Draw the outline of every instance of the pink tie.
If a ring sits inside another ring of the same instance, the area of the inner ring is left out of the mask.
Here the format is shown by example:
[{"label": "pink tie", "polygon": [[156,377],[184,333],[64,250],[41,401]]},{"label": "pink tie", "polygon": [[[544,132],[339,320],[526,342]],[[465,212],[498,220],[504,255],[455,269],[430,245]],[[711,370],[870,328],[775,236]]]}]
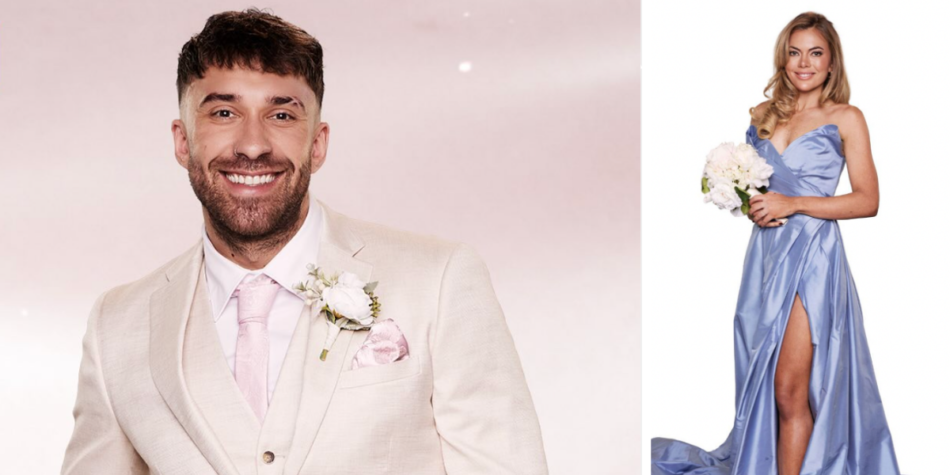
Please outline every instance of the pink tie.
[{"label": "pink tie", "polygon": [[236,346],[235,369],[235,377],[237,385],[259,420],[263,421],[268,405],[267,391],[269,355],[269,346],[267,324],[268,316],[280,286],[262,273],[258,278],[239,285],[236,291],[238,299],[238,318],[239,328]]}]

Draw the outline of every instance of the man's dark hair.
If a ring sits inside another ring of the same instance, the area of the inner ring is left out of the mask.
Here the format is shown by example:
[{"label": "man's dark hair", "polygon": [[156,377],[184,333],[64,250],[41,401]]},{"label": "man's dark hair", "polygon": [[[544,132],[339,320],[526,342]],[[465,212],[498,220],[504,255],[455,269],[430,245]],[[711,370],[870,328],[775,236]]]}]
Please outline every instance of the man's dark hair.
[{"label": "man's dark hair", "polygon": [[236,66],[284,76],[289,75],[299,76],[306,81],[315,94],[318,102],[321,107],[324,92],[322,47],[316,39],[298,27],[289,23],[274,15],[253,8],[240,12],[223,12],[209,17],[202,31],[185,43],[179,56],[177,76],[178,99],[180,103],[187,86],[195,80],[203,77],[209,67],[228,69]]}]

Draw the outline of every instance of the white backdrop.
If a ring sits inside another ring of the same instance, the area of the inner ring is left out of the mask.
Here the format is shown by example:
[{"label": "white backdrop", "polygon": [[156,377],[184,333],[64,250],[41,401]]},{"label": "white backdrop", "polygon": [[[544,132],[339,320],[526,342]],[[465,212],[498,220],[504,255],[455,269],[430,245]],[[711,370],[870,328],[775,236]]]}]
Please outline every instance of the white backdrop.
[{"label": "white backdrop", "polygon": [[[472,244],[486,261],[520,355],[539,418],[552,475],[625,474],[640,463],[639,259],[637,182],[639,170],[639,7],[635,1],[491,0],[313,2],[274,0],[256,4],[309,31],[324,45],[327,87],[323,117],[331,126],[327,164],[315,175],[310,192],[334,209],[353,217]],[[180,46],[214,13],[249,7],[247,0],[133,2],[106,0],[2,1],[0,12],[0,204],[0,473],[57,473],[73,426],[72,412],[85,322],[96,296],[115,285],[137,279],[190,247],[200,238],[201,208],[173,154],[170,124],[177,115],[175,73]]]},{"label": "white backdrop", "polygon": [[[734,416],[733,319],[745,250],[753,224],[744,218],[735,218],[702,201],[699,183],[706,152],[723,141],[742,142],[749,123],[748,109],[765,99],[761,92],[771,74],[774,43],[780,30],[798,13],[813,10],[828,16],[841,38],[852,91],[851,102],[864,112],[870,129],[873,155],[880,179],[881,203],[877,218],[840,221],[846,252],[860,297],[874,367],[901,470],[906,474],[930,474],[946,445],[945,429],[950,423],[950,407],[947,403],[948,313],[945,301],[950,257],[947,247],[945,192],[950,166],[946,153],[947,115],[946,6],[940,12],[924,7],[935,3],[911,0],[874,9],[866,2],[742,1],[692,2],[688,10],[679,2],[646,1],[643,6],[642,212],[643,272],[643,470],[648,474],[650,438],[671,437],[712,450],[726,439]],[[850,192],[847,176],[843,176],[837,194]]]}]

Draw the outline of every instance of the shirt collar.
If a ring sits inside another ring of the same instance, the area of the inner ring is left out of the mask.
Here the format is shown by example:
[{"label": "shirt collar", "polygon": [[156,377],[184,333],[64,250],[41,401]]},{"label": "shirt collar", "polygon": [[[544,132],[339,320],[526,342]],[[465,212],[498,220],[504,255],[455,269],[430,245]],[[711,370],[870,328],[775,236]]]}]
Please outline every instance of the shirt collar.
[{"label": "shirt collar", "polygon": [[248,270],[224,257],[214,247],[209,238],[205,227],[202,228],[203,245],[205,260],[206,282],[210,299],[212,314],[216,322],[220,318],[235,289],[249,274],[253,277],[264,273],[303,301],[293,288],[295,284],[306,281],[308,277],[307,264],[317,262],[318,251],[322,221],[322,209],[315,201],[311,200],[308,213],[301,227],[291,239],[263,269],[255,270]]}]

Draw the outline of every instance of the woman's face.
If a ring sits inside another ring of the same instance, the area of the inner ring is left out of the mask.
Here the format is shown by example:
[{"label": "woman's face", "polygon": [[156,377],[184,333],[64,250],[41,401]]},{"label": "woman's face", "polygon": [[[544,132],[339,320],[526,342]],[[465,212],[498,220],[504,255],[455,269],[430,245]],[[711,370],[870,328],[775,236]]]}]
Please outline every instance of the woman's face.
[{"label": "woman's face", "polygon": [[801,92],[807,92],[822,87],[826,79],[832,70],[831,57],[827,42],[815,27],[793,32],[790,38],[788,55],[785,67],[786,74],[796,88]]}]

